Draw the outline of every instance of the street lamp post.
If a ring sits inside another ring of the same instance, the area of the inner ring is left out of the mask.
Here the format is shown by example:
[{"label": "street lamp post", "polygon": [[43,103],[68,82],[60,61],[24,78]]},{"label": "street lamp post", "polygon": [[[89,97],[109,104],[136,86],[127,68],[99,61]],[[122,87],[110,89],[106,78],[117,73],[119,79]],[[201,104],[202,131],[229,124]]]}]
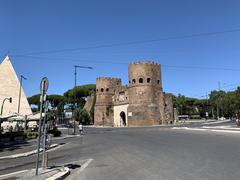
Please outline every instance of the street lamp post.
[{"label": "street lamp post", "polygon": [[27,80],[27,78],[22,75],[20,77],[20,84],[19,95],[18,108],[18,116],[20,112],[20,107],[21,97],[22,83],[22,79]]},{"label": "street lamp post", "polygon": [[[94,69],[91,67],[81,66],[75,65],[74,68],[75,72],[74,73],[75,80],[74,78],[75,83],[74,86],[74,92],[75,90],[74,95],[74,109],[75,111],[77,106],[76,102],[77,104],[76,99],[76,90],[77,76],[77,68],[88,69]],[[76,122],[75,118],[76,119],[74,116],[74,136],[76,133],[76,129],[75,128]]]},{"label": "street lamp post", "polygon": [[1,117],[3,113],[3,110],[4,104],[6,100],[9,100],[10,103],[12,103],[12,97],[8,98],[5,98],[3,101],[1,108]]},{"label": "street lamp post", "polygon": [[[12,97],[8,98],[5,98],[3,101],[1,108],[1,117],[3,113],[3,110],[4,104],[6,100],[9,100],[10,103],[12,103]],[[0,135],[1,133],[1,118],[0,120]]]}]

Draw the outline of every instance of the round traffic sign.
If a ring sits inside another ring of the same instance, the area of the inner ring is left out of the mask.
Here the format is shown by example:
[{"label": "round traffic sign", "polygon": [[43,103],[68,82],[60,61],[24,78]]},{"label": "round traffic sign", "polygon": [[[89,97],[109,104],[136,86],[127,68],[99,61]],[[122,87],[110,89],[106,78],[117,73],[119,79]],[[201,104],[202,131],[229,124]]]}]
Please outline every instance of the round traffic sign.
[{"label": "round traffic sign", "polygon": [[40,91],[42,92],[43,91],[47,91],[48,90],[49,82],[47,77],[43,77],[45,78],[42,78],[40,85]]}]

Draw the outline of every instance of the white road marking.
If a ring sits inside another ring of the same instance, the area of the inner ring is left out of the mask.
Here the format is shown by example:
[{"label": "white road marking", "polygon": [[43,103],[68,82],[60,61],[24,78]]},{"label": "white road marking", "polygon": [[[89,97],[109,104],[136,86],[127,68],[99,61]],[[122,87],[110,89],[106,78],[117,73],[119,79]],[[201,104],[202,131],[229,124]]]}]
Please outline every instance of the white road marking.
[{"label": "white road marking", "polygon": [[92,159],[88,159],[80,168],[77,172],[72,175],[73,176],[69,178],[71,179],[79,179],[79,176],[82,171],[94,160]]},{"label": "white road marking", "polygon": [[218,124],[232,121],[229,119],[227,120],[219,120],[212,122],[201,123],[203,124],[201,125],[207,125],[214,124]]},{"label": "white road marking", "polygon": [[240,131],[236,131],[226,130],[210,130],[214,132],[219,132],[232,133],[240,133]]},{"label": "white road marking", "polygon": [[87,162],[84,163],[81,167],[79,171],[80,172],[81,172],[94,160],[92,159],[88,159]]},{"label": "white road marking", "polygon": [[240,130],[240,128],[228,126],[211,126],[213,127],[209,126],[202,126],[202,128],[211,129],[218,129],[231,130],[238,130],[236,131]]},{"label": "white road marking", "polygon": [[231,133],[240,133],[240,130],[231,130],[217,129],[207,129],[195,128],[181,127],[174,127],[170,129],[185,130],[197,131],[201,131],[216,132]]}]

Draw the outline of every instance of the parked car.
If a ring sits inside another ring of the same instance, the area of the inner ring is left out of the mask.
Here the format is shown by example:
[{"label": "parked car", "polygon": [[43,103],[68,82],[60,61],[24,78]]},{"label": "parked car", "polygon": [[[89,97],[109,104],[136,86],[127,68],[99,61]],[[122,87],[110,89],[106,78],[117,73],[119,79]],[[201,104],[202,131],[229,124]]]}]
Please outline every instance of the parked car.
[{"label": "parked car", "polygon": [[68,125],[66,124],[58,124],[57,127],[59,129],[67,129],[68,127]]}]

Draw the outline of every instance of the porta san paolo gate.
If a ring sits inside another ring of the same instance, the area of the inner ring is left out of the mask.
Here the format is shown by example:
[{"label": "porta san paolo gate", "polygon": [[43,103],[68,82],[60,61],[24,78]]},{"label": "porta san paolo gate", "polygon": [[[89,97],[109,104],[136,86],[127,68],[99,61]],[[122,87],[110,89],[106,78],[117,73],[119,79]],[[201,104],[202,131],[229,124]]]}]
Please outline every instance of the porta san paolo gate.
[{"label": "porta san paolo gate", "polygon": [[96,83],[96,101],[94,109],[94,126],[110,126],[114,127],[135,126],[149,126],[172,122],[173,118],[173,109],[172,94],[166,93],[163,92],[161,71],[161,65],[157,63],[150,61],[142,61],[129,64],[128,69],[128,85],[122,86],[121,79],[117,78],[105,77],[101,77],[97,78]]}]

